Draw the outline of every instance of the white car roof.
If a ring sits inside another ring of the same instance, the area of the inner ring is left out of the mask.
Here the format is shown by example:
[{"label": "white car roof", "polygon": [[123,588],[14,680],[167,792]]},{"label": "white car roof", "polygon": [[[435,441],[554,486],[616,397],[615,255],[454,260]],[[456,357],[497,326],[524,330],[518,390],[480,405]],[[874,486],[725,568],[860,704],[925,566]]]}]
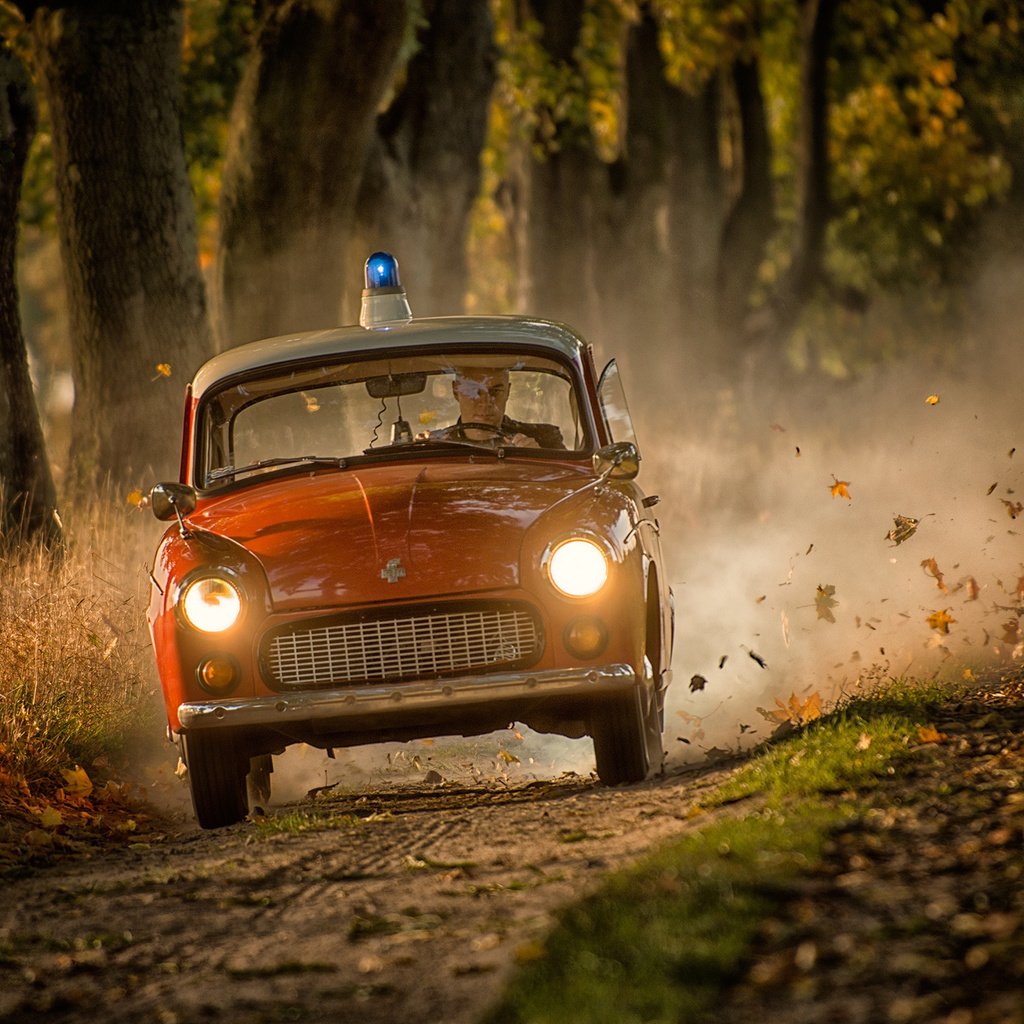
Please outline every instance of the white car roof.
[{"label": "white car roof", "polygon": [[582,338],[566,325],[549,321],[511,316],[482,316],[478,317],[444,317],[413,319],[406,323],[395,322],[367,328],[353,326],[279,336],[243,344],[214,356],[199,368],[192,381],[192,396],[199,398],[219,382],[253,370],[296,362],[313,361],[358,353],[383,353],[409,347],[435,347],[453,351],[483,345],[497,345],[513,350],[520,348],[547,349],[578,364],[586,345]]}]

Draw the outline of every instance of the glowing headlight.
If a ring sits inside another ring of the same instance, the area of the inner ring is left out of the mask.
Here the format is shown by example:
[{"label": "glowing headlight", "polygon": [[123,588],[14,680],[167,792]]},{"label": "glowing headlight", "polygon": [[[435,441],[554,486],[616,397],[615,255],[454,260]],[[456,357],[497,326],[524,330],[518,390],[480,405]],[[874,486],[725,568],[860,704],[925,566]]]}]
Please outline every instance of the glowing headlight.
[{"label": "glowing headlight", "polygon": [[584,597],[592,595],[602,588],[608,577],[607,557],[598,545],[588,540],[577,538],[563,542],[552,552],[547,568],[552,584],[565,595],[573,597]]},{"label": "glowing headlight", "polygon": [[186,621],[193,627],[203,632],[216,633],[229,629],[237,620],[241,612],[241,596],[237,586],[222,577],[206,577],[195,580],[185,588],[180,597],[180,607]]}]

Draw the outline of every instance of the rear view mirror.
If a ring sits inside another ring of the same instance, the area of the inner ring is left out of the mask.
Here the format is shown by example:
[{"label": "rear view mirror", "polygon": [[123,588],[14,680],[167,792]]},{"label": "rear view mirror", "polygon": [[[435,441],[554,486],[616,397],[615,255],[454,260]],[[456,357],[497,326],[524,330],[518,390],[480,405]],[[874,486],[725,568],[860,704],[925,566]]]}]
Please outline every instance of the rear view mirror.
[{"label": "rear view mirror", "polygon": [[593,463],[594,471],[604,477],[612,479],[629,480],[633,479],[638,475],[640,458],[638,450],[635,444],[629,441],[620,441],[604,446],[593,455]]},{"label": "rear view mirror", "polygon": [[197,497],[195,490],[190,486],[174,482],[157,483],[150,492],[150,503],[153,514],[159,521],[169,521],[187,515],[196,509]]},{"label": "rear view mirror", "polygon": [[366,389],[369,395],[376,399],[405,396],[422,393],[425,389],[426,383],[426,372],[408,372],[397,374],[391,374],[369,378],[365,382]]}]

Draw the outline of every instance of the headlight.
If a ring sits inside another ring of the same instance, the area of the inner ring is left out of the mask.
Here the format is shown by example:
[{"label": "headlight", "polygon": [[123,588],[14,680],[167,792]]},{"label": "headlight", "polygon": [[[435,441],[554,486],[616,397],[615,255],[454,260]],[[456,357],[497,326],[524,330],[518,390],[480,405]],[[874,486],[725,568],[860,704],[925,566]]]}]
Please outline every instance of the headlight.
[{"label": "headlight", "polygon": [[590,540],[576,538],[562,542],[552,552],[546,569],[553,585],[562,593],[571,597],[585,597],[594,594],[604,586],[608,576],[607,558],[601,548]]},{"label": "headlight", "polygon": [[202,632],[219,633],[232,627],[239,617],[242,608],[241,595],[236,585],[223,577],[211,576],[197,579],[186,586],[179,599],[181,612],[189,625]]}]

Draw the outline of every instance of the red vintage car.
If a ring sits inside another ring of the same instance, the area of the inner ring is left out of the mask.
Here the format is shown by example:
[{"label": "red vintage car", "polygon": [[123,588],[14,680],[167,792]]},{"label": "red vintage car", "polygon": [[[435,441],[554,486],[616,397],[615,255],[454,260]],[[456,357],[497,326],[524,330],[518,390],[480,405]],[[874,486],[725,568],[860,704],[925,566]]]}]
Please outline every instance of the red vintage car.
[{"label": "red vintage car", "polygon": [[518,317],[413,318],[393,256],[378,252],[367,261],[361,325],[257,341],[226,351],[202,365],[187,391],[180,480],[152,488],[153,514],[169,525],[156,551],[148,616],[171,735],[180,744],[199,825],[210,829],[244,819],[250,798],[268,798],[272,757],[294,742],[324,748],[443,735],[478,735],[519,722],[537,731],[593,737],[598,777],[608,785],[637,782],[661,767],[664,696],[670,677],[673,615],[653,505],[636,484],[640,458],[614,360],[598,378],[590,347],[565,325]]}]

